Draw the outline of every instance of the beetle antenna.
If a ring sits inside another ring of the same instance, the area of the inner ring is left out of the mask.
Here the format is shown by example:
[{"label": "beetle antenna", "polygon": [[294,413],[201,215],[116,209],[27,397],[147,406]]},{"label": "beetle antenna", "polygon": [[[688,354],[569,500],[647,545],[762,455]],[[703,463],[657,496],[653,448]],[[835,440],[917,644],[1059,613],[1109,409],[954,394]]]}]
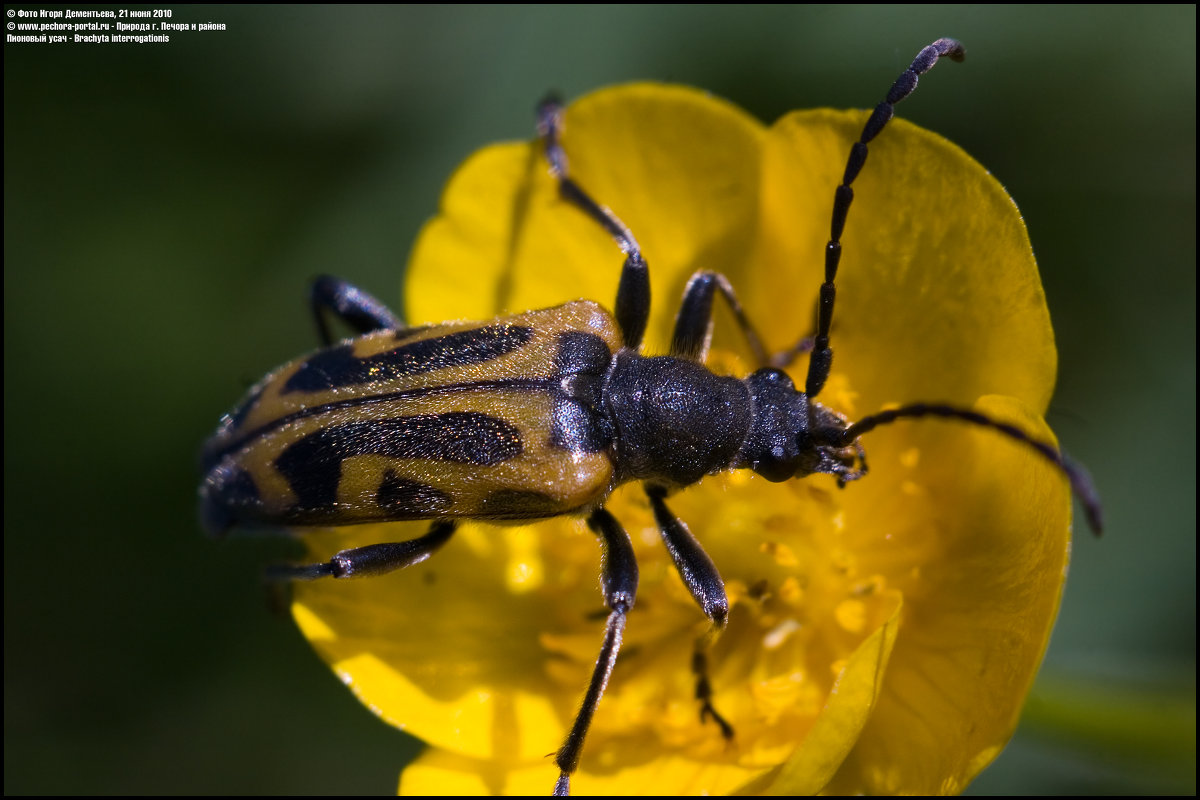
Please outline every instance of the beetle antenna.
[{"label": "beetle antenna", "polygon": [[862,418],[841,431],[835,442],[838,446],[848,446],[869,431],[903,418],[939,417],[949,419],[956,419],[994,430],[1030,447],[1056,466],[1068,479],[1073,491],[1083,506],[1089,526],[1098,537],[1103,529],[1103,517],[1100,499],[1091,477],[1085,468],[1068,458],[1055,446],[1035,438],[1016,426],[995,420],[978,412],[939,404],[918,403],[884,411]]},{"label": "beetle antenna", "polygon": [[815,398],[823,387],[830,372],[832,361],[832,351],[829,345],[829,335],[836,292],[834,284],[841,253],[841,237],[853,196],[851,185],[866,161],[869,142],[879,134],[894,115],[894,106],[913,92],[917,85],[919,76],[930,70],[941,57],[946,56],[955,61],[963,61],[966,51],[959,41],[948,38],[941,38],[921,50],[908,68],[893,84],[884,101],[877,106],[868,120],[857,142],[852,146],[842,181],[835,191],[831,225],[831,237],[825,249],[825,276],[820,289],[817,333],[814,339],[806,381],[806,394],[811,399]]}]

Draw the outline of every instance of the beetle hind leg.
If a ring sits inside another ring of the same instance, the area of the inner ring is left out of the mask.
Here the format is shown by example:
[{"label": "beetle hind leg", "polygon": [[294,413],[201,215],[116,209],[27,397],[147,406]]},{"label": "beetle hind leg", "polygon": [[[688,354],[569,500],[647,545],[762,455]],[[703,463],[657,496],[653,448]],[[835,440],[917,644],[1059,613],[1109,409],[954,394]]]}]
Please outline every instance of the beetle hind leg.
[{"label": "beetle hind leg", "polygon": [[426,560],[450,538],[457,526],[452,521],[435,521],[425,535],[408,541],[383,543],[344,550],[338,553],[328,562],[303,565],[277,565],[268,569],[267,580],[282,581],[311,580],[326,577],[343,578],[362,577],[380,575],[420,563]]}]

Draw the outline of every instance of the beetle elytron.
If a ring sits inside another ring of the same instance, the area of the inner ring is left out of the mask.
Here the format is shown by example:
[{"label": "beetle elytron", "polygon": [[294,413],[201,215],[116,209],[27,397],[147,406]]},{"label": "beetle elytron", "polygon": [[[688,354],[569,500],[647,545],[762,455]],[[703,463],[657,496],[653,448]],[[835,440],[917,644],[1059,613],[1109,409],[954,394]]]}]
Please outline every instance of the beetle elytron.
[{"label": "beetle elytron", "polygon": [[[311,298],[325,348],[269,374],[223,422],[205,446],[200,508],[205,526],[216,534],[238,524],[329,526],[396,520],[433,520],[428,533],[414,540],[343,550],[326,563],[276,569],[285,580],[382,574],[423,561],[448,540],[462,519],[505,521],[582,514],[604,546],[602,590],[609,612],[603,642],[582,706],[555,759],[561,773],[554,793],[567,794],[591,719],[613,669],[639,580],[630,538],[604,505],[613,488],[628,481],[642,482],[666,547],[691,594],[716,629],[724,624],[729,607],[724,585],[713,562],[665,502],[671,493],[716,472],[747,468],[774,482],[820,473],[835,475],[840,483],[859,479],[867,470],[860,435],[899,418],[937,416],[990,428],[1036,450],[1060,469],[1081,498],[1093,529],[1100,530],[1100,506],[1085,472],[1064,460],[1056,447],[979,413],[943,404],[914,404],[851,421],[816,402],[832,366],[830,336],[841,235],[853,197],[851,185],[866,160],[867,146],[940,56],[962,60],[962,46],[944,38],[923,49],[873,112],[851,154],[835,198],[815,335],[780,356],[769,358],[728,281],[719,273],[699,272],[687,284],[668,356],[650,357],[638,353],[650,311],[649,269],[630,230],[571,179],[559,136],[562,109],[553,99],[539,107],[538,129],[561,195],[609,232],[625,255],[613,315],[589,300],[491,320],[409,328],[379,301],[332,277],[317,279]],[[704,366],[715,294],[729,305],[760,368],[744,379],[716,375]],[[728,738],[733,732],[713,707],[701,659],[697,659],[697,696],[703,716],[714,720]],[[330,311],[362,335],[335,345],[325,321]],[[810,358],[803,392],[781,368],[806,351]]]}]

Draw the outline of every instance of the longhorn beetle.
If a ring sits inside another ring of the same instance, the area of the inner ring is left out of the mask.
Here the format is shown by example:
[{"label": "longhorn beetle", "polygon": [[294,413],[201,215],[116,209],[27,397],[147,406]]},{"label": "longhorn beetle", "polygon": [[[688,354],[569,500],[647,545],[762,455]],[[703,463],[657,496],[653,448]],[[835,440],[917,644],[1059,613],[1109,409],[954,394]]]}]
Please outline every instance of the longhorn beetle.
[{"label": "longhorn beetle", "polygon": [[[841,185],[836,188],[815,335],[773,359],[768,356],[729,282],[721,273],[698,271],[686,286],[668,356],[639,354],[650,310],[649,268],[630,229],[572,179],[560,140],[561,105],[551,98],[538,108],[538,131],[561,195],[607,231],[625,254],[613,315],[589,300],[478,322],[457,322],[409,328],[381,302],[340,280],[321,276],[312,287],[311,302],[324,348],[268,374],[222,422],[203,449],[202,522],[214,534],[236,525],[336,526],[379,521],[433,520],[427,534],[413,540],[345,549],[326,563],[274,568],[273,577],[287,581],[377,575],[422,562],[450,538],[460,520],[527,520],[580,514],[603,542],[603,599],[609,611],[602,646],[580,709],[555,759],[560,772],[554,794],[567,794],[592,718],[612,672],[639,580],[631,539],[604,505],[614,487],[640,480],[667,549],[683,581],[715,630],[725,624],[729,605],[717,567],[665,502],[671,493],[725,469],[751,469],[774,483],[824,472],[844,484],[867,474],[861,435],[901,418],[942,417],[992,429],[1038,452],[1065,474],[1097,534],[1101,527],[1100,503],[1087,475],[1047,442],[972,410],[932,402],[907,405],[851,421],[816,401],[830,373],[833,354],[830,338],[841,236],[853,198],[852,184],[867,159],[868,145],[939,57],[962,60],[964,48],[952,39],[940,39],[921,51],[874,110],[850,153]],[[715,295],[730,307],[760,367],[744,379],[717,375],[703,365]],[[701,715],[715,721],[727,738],[733,731],[713,707],[700,653],[695,668]],[[804,352],[810,353],[804,390],[799,392],[783,369]],[[325,318],[331,312],[360,336],[335,344]]]}]

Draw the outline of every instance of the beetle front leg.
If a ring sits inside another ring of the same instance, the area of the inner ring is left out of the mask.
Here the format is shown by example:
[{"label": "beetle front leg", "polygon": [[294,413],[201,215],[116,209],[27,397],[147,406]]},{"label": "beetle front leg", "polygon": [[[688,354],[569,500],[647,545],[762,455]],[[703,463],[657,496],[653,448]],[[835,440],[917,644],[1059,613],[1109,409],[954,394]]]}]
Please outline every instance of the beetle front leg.
[{"label": "beetle front leg", "polygon": [[344,550],[338,553],[329,562],[305,565],[277,565],[268,569],[267,576],[269,580],[311,580],[324,577],[345,578],[375,576],[418,564],[426,560],[449,539],[457,527],[456,523],[449,521],[435,521],[426,535],[410,541],[383,543]]},{"label": "beetle front leg", "polygon": [[659,486],[646,485],[646,492],[650,499],[654,515],[665,545],[684,583],[705,615],[720,629],[726,624],[728,612],[728,602],[723,582],[714,563],[683,522],[670,511],[665,504],[666,490]]},{"label": "beetle front leg", "polygon": [[734,315],[758,367],[765,366],[769,360],[759,337],[739,301],[729,280],[721,273],[706,271],[698,271],[688,280],[677,316],[669,355],[703,363],[711,337],[713,292],[719,290]]},{"label": "beetle front leg", "polygon": [[585,696],[571,729],[562,746],[557,752],[555,761],[560,770],[560,776],[554,787],[554,796],[565,796],[569,794],[570,775],[576,770],[590,723],[613,670],[620,648],[627,615],[634,604],[638,580],[638,568],[629,536],[612,515],[603,509],[598,509],[588,517],[587,524],[603,540],[602,571],[602,588],[605,604],[610,610],[606,624],[604,640]]},{"label": "beetle front leg", "polygon": [[366,292],[343,280],[332,276],[322,275],[315,279],[310,289],[310,302],[321,341],[326,346],[334,343],[325,315],[332,314],[349,326],[357,334],[364,334],[379,330],[399,330],[406,327],[403,321],[383,303]]},{"label": "beetle front leg", "polygon": [[734,737],[734,728],[715,708],[712,702],[712,691],[711,682],[708,676],[708,652],[720,629],[713,628],[707,636],[703,637],[696,642],[692,660],[692,671],[696,681],[695,698],[700,704],[699,714],[701,723],[711,719],[719,728],[724,739],[731,741]]},{"label": "beetle front leg", "polygon": [[732,726],[716,710],[712,702],[712,689],[707,673],[707,652],[727,621],[729,605],[723,582],[713,562],[683,522],[668,509],[664,500],[667,491],[661,487],[647,485],[646,490],[665,545],[682,579],[700,608],[713,624],[709,631],[697,641],[691,667],[696,678],[695,697],[701,703],[700,720],[712,719],[719,727],[724,738],[731,739],[734,734]]},{"label": "beetle front leg", "polygon": [[815,340],[819,323],[820,304],[818,300],[814,305],[812,319],[811,332],[801,337],[791,346],[786,349],[773,354],[770,358],[768,365],[777,369],[786,370],[801,356],[811,353],[815,345]]},{"label": "beetle front leg", "polygon": [[815,339],[814,335],[806,335],[798,340],[792,347],[775,354],[770,358],[769,365],[779,369],[785,369],[791,366],[799,356],[813,352]]}]

